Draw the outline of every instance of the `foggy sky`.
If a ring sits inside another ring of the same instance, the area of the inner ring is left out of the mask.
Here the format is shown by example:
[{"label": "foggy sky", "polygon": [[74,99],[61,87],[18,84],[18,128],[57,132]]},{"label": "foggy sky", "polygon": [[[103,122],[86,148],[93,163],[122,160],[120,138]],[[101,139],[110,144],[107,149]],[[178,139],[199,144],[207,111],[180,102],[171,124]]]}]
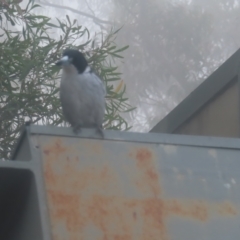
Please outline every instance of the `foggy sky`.
[{"label": "foggy sky", "polygon": [[[37,13],[62,19],[67,14],[73,19],[77,19],[79,23],[88,28],[92,34],[102,31],[107,32],[112,26],[123,27],[117,40],[119,46],[129,44],[130,48],[124,54],[125,58],[123,62],[119,62],[119,66],[123,74],[123,79],[127,86],[127,94],[132,105],[138,107],[134,112],[123,115],[133,127],[131,131],[147,132],[156,124],[208,76],[239,48],[240,36],[238,28],[240,12],[239,6],[240,0],[223,1],[219,0],[163,1],[127,0],[126,1],[116,0],[103,1],[99,0],[74,0],[70,1],[64,0],[57,0],[47,1],[42,0],[34,2],[42,3],[44,8],[36,9]],[[44,2],[61,6],[67,6],[80,12],[78,13],[58,7],[54,7],[44,4]],[[172,6],[181,4],[177,9]],[[85,13],[89,16],[83,16],[81,12]],[[26,1],[20,5],[25,5]],[[56,33],[51,33],[57,37]]]}]

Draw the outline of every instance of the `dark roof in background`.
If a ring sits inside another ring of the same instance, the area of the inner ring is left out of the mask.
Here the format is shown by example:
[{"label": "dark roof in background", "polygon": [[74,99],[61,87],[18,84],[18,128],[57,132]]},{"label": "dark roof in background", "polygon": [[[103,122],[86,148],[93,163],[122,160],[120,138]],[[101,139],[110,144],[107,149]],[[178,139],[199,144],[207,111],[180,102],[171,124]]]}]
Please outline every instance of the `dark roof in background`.
[{"label": "dark roof in background", "polygon": [[234,80],[239,80],[240,60],[240,48],[235,53],[214,72],[201,84],[193,91],[176,107],[164,118],[156,125],[149,131],[151,132],[172,133],[194,114],[219,93],[229,84]]}]

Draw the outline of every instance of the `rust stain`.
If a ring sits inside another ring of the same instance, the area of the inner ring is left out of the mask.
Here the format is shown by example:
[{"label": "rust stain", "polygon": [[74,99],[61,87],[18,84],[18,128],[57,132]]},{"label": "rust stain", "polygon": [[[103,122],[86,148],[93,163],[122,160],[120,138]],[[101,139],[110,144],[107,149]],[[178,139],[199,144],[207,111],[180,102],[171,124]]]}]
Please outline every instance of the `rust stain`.
[{"label": "rust stain", "polygon": [[148,166],[146,165],[148,161],[151,161],[152,157],[152,153],[146,148],[140,148],[142,149],[138,149],[136,155],[136,157],[140,165],[141,164],[143,166]]},{"label": "rust stain", "polygon": [[148,169],[146,173],[146,174],[149,178],[150,179],[153,181],[157,181],[158,179],[158,174],[154,171],[156,170],[150,169]]},{"label": "rust stain", "polygon": [[110,173],[109,169],[106,165],[101,171],[100,174],[100,178],[104,179],[108,179],[111,178],[109,173]]},{"label": "rust stain", "polygon": [[157,228],[158,230],[158,234],[151,235],[151,230],[147,231],[146,229],[145,232],[146,234],[144,239],[156,239],[156,236],[161,236],[160,239],[163,240],[167,240],[169,239],[167,231],[166,223],[165,218],[166,220],[166,213],[164,203],[164,201],[160,199],[148,199],[150,200],[145,200],[143,203],[143,216],[140,216],[146,221],[145,224],[149,228],[156,231]]},{"label": "rust stain", "polygon": [[[54,214],[54,218],[61,219],[65,219],[66,227],[68,231],[77,231],[81,225],[83,225],[82,219],[80,214],[79,213],[79,208],[80,200],[78,195],[68,194],[59,192],[49,191],[48,193],[50,197],[52,202],[58,207],[57,211]],[[70,208],[65,206],[71,206]]]},{"label": "rust stain", "polygon": [[[135,200],[127,200],[123,198],[119,197],[114,197],[94,196],[89,202],[87,215],[89,220],[94,223],[94,225],[101,229],[104,235],[103,239],[127,239],[132,240],[134,237],[134,229],[140,224],[138,231],[139,231],[139,239],[146,239],[167,240],[168,238],[163,235],[167,233],[158,228],[161,227],[162,223],[161,216],[158,216],[161,206],[156,204],[156,202],[143,201]],[[136,220],[132,223],[132,216]],[[156,219],[158,224],[154,225],[154,224]],[[143,238],[141,237],[142,233],[145,237]],[[137,220],[137,215],[140,217]]]},{"label": "rust stain", "polygon": [[[137,148],[129,154],[131,162],[133,163],[135,176],[131,176],[129,184],[141,197],[137,198],[129,197],[120,191],[122,184],[115,171],[108,165],[104,162],[98,162],[96,161],[91,164],[84,163],[79,156],[79,150],[69,149],[65,147],[63,142],[59,141],[53,143],[43,150],[49,153],[45,154],[44,163],[44,171],[50,215],[54,240],[62,239],[61,234],[57,231],[57,227],[62,226],[66,227],[66,235],[68,240],[73,240],[96,239],[91,237],[92,232],[86,230],[90,225],[99,233],[98,240],[131,240],[135,239],[144,240],[170,240],[167,227],[167,220],[172,217],[176,216],[201,222],[206,222],[213,216],[235,216],[238,214],[237,207],[230,202],[211,203],[206,201],[196,200],[170,199],[164,199],[161,187],[161,180],[157,170],[155,155],[152,151],[146,148]],[[55,171],[56,165],[56,157],[58,161],[57,166],[61,168],[58,172]],[[96,152],[96,159],[98,155]]]},{"label": "rust stain", "polygon": [[189,202],[177,200],[169,200],[166,204],[168,215],[170,214],[179,216],[187,218],[191,218],[196,220],[204,222],[208,220],[209,216],[209,208],[210,208],[206,202],[204,201],[197,201]]},{"label": "rust stain", "polygon": [[[118,236],[114,236],[114,240],[130,240],[133,238],[131,236],[127,235],[120,235],[122,236],[116,235]],[[109,238],[109,240],[110,240],[110,239]]]},{"label": "rust stain", "polygon": [[53,153],[57,155],[64,153],[66,150],[67,152],[67,148],[63,146],[62,140],[58,138],[51,144],[49,144],[46,148],[45,147],[43,151],[45,155],[49,155],[49,154]]},{"label": "rust stain", "polygon": [[225,202],[221,204],[218,209],[218,213],[221,215],[226,216],[235,216],[240,213],[238,211],[236,207],[237,206],[235,206],[230,202]]},{"label": "rust stain", "polygon": [[43,151],[45,155],[49,155],[50,151],[46,149],[46,150]]},{"label": "rust stain", "polygon": [[99,143],[100,142],[96,143],[93,147],[94,152],[97,154],[99,154],[99,155],[104,153],[104,151],[101,144],[100,146]]},{"label": "rust stain", "polygon": [[50,193],[49,191],[50,196],[54,202],[55,204],[60,205],[68,205],[66,204],[75,205],[76,207],[76,202],[77,204],[79,200],[77,196],[59,192],[50,191]]},{"label": "rust stain", "polygon": [[48,182],[50,182],[54,183],[55,181],[55,177],[51,174],[49,170],[48,169],[45,173],[45,177]]},{"label": "rust stain", "polygon": [[133,212],[133,218],[136,222],[137,217],[137,213],[135,212]]},{"label": "rust stain", "polygon": [[156,198],[161,194],[161,189],[160,185],[158,172],[157,172],[155,164],[155,159],[154,155],[149,149],[145,148],[139,148],[129,154],[129,156],[135,160],[136,160],[136,165],[141,174],[141,178],[136,181],[136,185],[137,185],[139,189],[146,190],[144,189],[149,189],[152,195]]},{"label": "rust stain", "polygon": [[44,163],[46,164],[44,171],[45,178],[47,182],[52,184],[53,185],[57,184],[56,183],[56,177],[51,167],[50,168],[50,163],[48,162]]}]

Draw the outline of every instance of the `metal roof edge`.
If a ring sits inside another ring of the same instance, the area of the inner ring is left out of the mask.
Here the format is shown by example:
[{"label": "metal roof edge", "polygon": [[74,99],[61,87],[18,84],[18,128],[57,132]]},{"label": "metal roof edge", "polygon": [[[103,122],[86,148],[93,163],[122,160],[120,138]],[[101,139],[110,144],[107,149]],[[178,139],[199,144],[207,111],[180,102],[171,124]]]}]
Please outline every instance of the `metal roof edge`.
[{"label": "metal roof edge", "polygon": [[16,143],[13,149],[13,150],[10,155],[10,160],[14,159],[16,155],[18,152],[19,148],[20,148],[23,141],[27,136],[28,134],[29,127],[24,124],[21,128],[19,138],[18,138]]},{"label": "metal roof edge", "polygon": [[[240,139],[236,138],[211,137],[207,136],[197,136],[183,135],[160,133],[142,133],[122,131],[110,130],[104,130],[104,141],[115,141],[134,142],[158,144],[183,145],[190,146],[194,146],[219,148],[240,149]],[[73,134],[72,128],[66,127],[46,126],[36,125],[32,125],[29,127],[29,135],[45,135],[59,137],[69,137],[78,138],[99,139],[101,142],[101,137],[96,133],[95,129],[82,129],[78,135]]]}]

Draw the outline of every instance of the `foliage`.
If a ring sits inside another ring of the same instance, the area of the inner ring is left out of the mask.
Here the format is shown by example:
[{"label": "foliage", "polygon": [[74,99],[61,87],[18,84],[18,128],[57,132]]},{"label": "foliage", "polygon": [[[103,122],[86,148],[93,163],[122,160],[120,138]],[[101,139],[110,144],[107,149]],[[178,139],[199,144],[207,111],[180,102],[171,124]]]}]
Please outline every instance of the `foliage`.
[{"label": "foliage", "polygon": [[[106,84],[107,88],[107,108],[104,125],[107,129],[114,129],[125,130],[129,129],[127,122],[121,117],[120,113],[131,110],[128,100],[125,96],[125,85],[120,81],[121,77],[114,62],[115,58],[122,58],[121,53],[128,47],[118,48],[115,43],[116,32],[112,31],[106,36],[102,36],[102,41],[97,44],[94,38],[91,38],[88,29],[78,24],[76,20],[71,20],[67,15],[65,20],[56,19],[53,24],[53,20],[45,16],[33,14],[33,9],[41,7],[30,0],[26,8],[22,10],[18,4],[20,1],[13,1],[6,3],[6,1],[1,1],[0,12],[0,19],[1,23],[0,28],[1,37],[0,46],[0,57],[1,61],[0,72],[0,158],[8,158],[10,153],[21,128],[25,121],[29,119],[34,123],[39,124],[63,125],[63,119],[58,95],[59,89],[59,70],[54,64],[60,56],[63,49],[70,47],[76,48],[85,53],[90,62]],[[116,82],[120,86],[116,91]],[[55,35],[60,36],[57,40]]]}]

